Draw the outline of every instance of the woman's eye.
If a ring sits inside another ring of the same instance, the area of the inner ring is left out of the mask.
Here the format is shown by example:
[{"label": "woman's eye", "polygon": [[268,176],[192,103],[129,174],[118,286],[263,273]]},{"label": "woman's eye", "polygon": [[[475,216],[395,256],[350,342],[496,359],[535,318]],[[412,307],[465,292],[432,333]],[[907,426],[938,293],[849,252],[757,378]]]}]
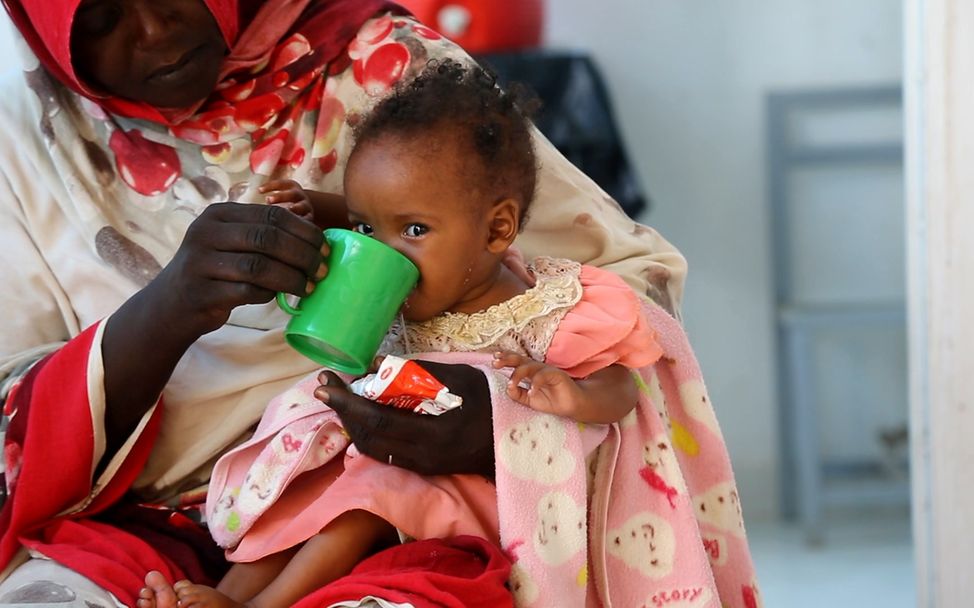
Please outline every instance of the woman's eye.
[{"label": "woman's eye", "polygon": [[114,3],[104,2],[88,3],[79,8],[75,18],[77,28],[86,35],[97,37],[108,35],[116,27],[121,17],[121,8]]},{"label": "woman's eye", "polygon": [[353,231],[358,232],[365,235],[372,235],[374,231],[373,227],[368,224],[360,222],[353,222],[352,229]]},{"label": "woman's eye", "polygon": [[430,230],[427,226],[420,224],[409,224],[404,230],[403,234],[407,237],[411,238],[415,238],[420,237],[426,234]]}]

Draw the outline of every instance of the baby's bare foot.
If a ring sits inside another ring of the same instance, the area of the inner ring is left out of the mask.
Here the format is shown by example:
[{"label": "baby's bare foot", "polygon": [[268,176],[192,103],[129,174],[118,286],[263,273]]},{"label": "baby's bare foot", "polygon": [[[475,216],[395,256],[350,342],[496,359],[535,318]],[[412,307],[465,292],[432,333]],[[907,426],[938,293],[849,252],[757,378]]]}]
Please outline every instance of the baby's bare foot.
[{"label": "baby's bare foot", "polygon": [[143,587],[139,593],[139,597],[137,601],[137,608],[158,608],[155,599],[155,593],[147,587]]},{"label": "baby's bare foot", "polygon": [[178,608],[244,608],[244,604],[239,603],[213,588],[203,585],[193,584],[186,581],[181,581],[174,586],[178,599]]},{"label": "baby's bare foot", "polygon": [[174,588],[159,571],[150,571],[145,578],[145,587],[140,590],[139,597],[137,602],[138,608],[178,608],[178,599]]}]

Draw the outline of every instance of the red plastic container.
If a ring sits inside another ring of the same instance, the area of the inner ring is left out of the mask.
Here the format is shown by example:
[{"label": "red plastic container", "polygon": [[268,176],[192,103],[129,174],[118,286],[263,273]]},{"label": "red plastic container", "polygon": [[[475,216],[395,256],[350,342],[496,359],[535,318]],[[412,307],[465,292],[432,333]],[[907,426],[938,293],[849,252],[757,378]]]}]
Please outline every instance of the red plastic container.
[{"label": "red plastic container", "polygon": [[540,44],[543,24],[543,0],[396,0],[402,5],[414,13],[418,19],[458,44],[471,53],[482,53],[514,50],[535,47]]}]

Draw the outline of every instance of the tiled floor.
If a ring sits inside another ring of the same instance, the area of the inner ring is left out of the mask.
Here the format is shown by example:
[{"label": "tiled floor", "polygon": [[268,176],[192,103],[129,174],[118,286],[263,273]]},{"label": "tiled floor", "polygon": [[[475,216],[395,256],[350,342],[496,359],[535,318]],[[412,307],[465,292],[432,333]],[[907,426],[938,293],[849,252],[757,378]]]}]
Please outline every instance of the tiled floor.
[{"label": "tiled floor", "polygon": [[802,535],[796,525],[776,522],[748,522],[748,533],[762,591],[764,608],[912,608],[916,606],[913,556],[908,515],[901,513],[876,513],[851,517],[835,518],[829,523],[826,542],[820,547],[808,547],[803,541]]}]

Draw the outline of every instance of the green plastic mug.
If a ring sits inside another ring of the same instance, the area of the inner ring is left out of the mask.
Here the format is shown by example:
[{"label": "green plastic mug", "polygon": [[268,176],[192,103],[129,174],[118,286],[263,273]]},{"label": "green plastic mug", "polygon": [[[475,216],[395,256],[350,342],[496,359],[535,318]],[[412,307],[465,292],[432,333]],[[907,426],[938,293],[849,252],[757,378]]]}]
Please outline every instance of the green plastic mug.
[{"label": "green plastic mug", "polygon": [[293,317],[287,324],[284,334],[289,345],[305,356],[329,368],[355,375],[365,373],[402,305],[418,281],[419,271],[409,259],[394,249],[371,237],[345,229],[328,229],[323,232],[331,250],[327,259],[328,273],[316,286],[311,294],[301,299],[296,309],[289,304],[284,293],[277,293],[277,304]]}]

